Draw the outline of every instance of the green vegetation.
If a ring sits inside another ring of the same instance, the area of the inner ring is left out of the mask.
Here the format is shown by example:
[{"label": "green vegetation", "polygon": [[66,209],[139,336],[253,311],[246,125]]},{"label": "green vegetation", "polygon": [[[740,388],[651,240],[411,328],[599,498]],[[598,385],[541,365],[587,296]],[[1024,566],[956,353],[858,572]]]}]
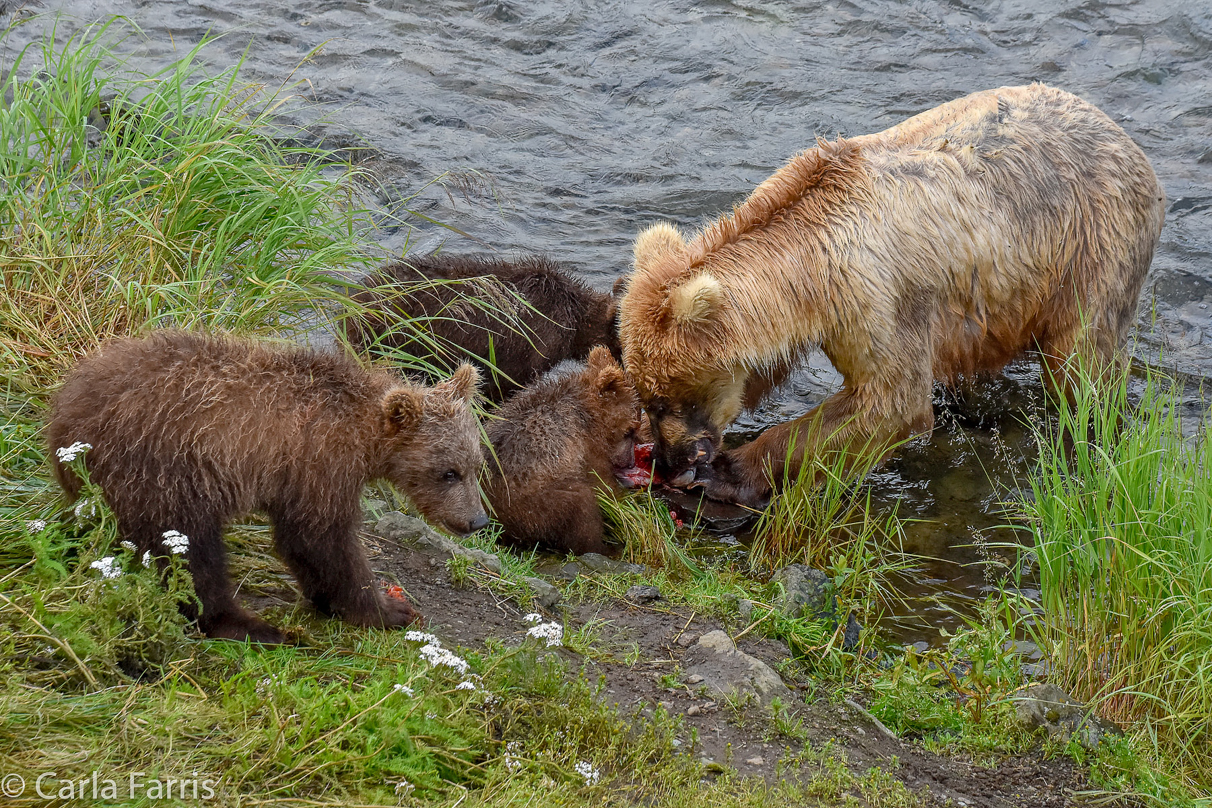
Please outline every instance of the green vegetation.
[{"label": "green vegetation", "polygon": [[[755,723],[787,749],[773,785],[694,758],[693,732],[663,708],[631,715],[608,705],[593,665],[609,660],[635,666],[641,652],[615,643],[601,618],[566,627],[562,651],[551,650],[518,623],[515,639],[441,655],[429,636],[355,628],[316,617],[293,596],[266,616],[299,636],[298,646],[265,649],[198,639],[176,609],[192,593],[188,574],[175,562],[162,576],[121,546],[112,518],[95,490],[65,511],[49,475],[40,427],[48,391],[75,360],[107,338],[172,325],[286,338],[333,330],[351,310],[342,278],[375,262],[371,215],[358,206],[359,171],[320,148],[304,148],[272,119],[281,96],[240,82],[237,68],[209,78],[195,68],[197,49],[153,76],[133,74],[106,50],[116,24],[26,50],[3,78],[0,118],[0,485],[0,774],[55,773],[54,792],[94,771],[212,784],[218,804],[291,805],[786,805],[907,806],[918,802],[889,768],[855,772],[837,747],[811,744],[794,705],[779,705],[769,717],[737,705],[734,720]],[[869,627],[855,648],[843,648],[844,615],[856,612],[870,628],[893,596],[888,574],[906,568],[897,515],[877,513],[863,484],[828,464],[808,464],[763,514],[749,555],[704,560],[686,549],[695,537],[646,491],[602,502],[625,557],[650,568],[641,576],[581,576],[562,592],[571,603],[618,601],[633,582],[656,585],[666,597],[661,606],[715,619],[735,637],[769,637],[788,645],[783,672],[814,700],[858,698],[885,724],[930,749],[990,762],[1034,744],[1011,724],[1009,694],[1028,680],[1006,644],[1027,626],[1038,635],[1060,682],[1133,731],[1096,752],[1045,747],[1089,762],[1098,783],[1180,805],[1208,781],[1208,717],[1212,712],[1212,541],[1209,536],[1208,436],[1183,440],[1171,396],[1153,382],[1129,422],[1126,387],[1108,398],[1089,393],[1039,441],[1045,447],[1028,512],[1040,569],[1044,615],[1030,622],[1010,595],[999,596],[945,647],[920,654],[885,649]],[[245,597],[274,596],[288,586],[259,521],[231,529],[232,571]],[[788,617],[776,607],[781,592],[764,575],[793,561],[825,570],[838,605],[832,618]],[[449,577],[530,610],[535,558],[503,553],[500,575],[459,557],[448,564]],[[509,302],[485,286],[468,298],[509,320]],[[188,793],[166,801],[149,794],[111,804],[198,804]],[[488,530],[466,543],[495,551]],[[399,508],[396,493],[379,490],[380,505]],[[681,686],[676,671],[663,669],[661,686]],[[74,790],[61,801],[93,804]],[[424,322],[406,324],[425,340]]]},{"label": "green vegetation", "polygon": [[1056,665],[1058,679],[1075,697],[1096,703],[1101,714],[1138,731],[1162,761],[1192,788],[1212,789],[1212,621],[1212,432],[1201,428],[1184,438],[1180,391],[1148,373],[1137,403],[1126,373],[1105,384],[1088,381],[1077,390],[1072,408],[1060,411],[1056,425],[1040,430],[1040,472],[1032,484],[1033,498],[1020,504],[1029,517],[1044,612],[1034,627],[1041,644]]}]

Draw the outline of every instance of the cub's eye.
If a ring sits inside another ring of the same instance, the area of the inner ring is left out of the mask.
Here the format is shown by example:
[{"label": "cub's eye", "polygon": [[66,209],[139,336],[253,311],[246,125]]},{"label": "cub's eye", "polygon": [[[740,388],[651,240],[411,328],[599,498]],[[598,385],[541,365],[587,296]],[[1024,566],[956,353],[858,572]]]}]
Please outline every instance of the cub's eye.
[{"label": "cub's eye", "polygon": [[461,480],[461,476],[456,470],[447,470],[442,476],[443,480],[448,483],[454,483]]}]

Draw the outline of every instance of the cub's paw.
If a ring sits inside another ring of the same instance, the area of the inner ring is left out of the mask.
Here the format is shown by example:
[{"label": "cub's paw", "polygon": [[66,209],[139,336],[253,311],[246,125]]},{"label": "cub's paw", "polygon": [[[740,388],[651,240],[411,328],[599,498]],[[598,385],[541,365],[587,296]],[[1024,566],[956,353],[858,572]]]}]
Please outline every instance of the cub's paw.
[{"label": "cub's paw", "polygon": [[251,614],[224,616],[206,627],[205,632],[209,638],[251,642],[268,645],[284,644],[287,640],[286,635],[276,628]]},{"label": "cub's paw", "polygon": [[381,620],[378,624],[385,628],[405,627],[423,622],[423,617],[406,598],[401,587],[397,586],[390,586],[380,600],[380,616]]},{"label": "cub's paw", "polygon": [[696,476],[695,487],[701,487],[709,498],[717,501],[735,504],[758,511],[765,509],[769,502],[771,491],[769,483],[760,475],[755,478],[739,463],[727,453],[716,457],[710,466],[700,467]]}]

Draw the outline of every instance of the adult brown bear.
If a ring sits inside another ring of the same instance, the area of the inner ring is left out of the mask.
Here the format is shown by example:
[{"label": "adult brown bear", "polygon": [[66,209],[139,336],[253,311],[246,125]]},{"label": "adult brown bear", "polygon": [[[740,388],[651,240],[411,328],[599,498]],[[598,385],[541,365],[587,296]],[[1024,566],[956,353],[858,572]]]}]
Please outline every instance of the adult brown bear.
[{"label": "adult brown bear", "polygon": [[[624,363],[652,420],[659,470],[682,485],[697,477],[712,497],[756,505],[807,457],[830,451],[883,450],[900,438],[932,429],[931,382],[998,368],[1027,349],[1038,349],[1050,383],[1064,388],[1074,356],[1105,363],[1118,354],[1136,312],[1138,296],[1163,224],[1165,195],[1145,155],[1106,114],[1067,92],[1037,84],[979,92],[932,109],[880,133],[819,145],[796,156],[756,189],[744,203],[687,241],[674,227],[659,223],[640,234],[634,247],[634,269],[619,309]],[[818,344],[845,379],[843,389],[797,420],[771,428],[753,442],[719,455],[722,428],[781,381],[806,351]]]}]

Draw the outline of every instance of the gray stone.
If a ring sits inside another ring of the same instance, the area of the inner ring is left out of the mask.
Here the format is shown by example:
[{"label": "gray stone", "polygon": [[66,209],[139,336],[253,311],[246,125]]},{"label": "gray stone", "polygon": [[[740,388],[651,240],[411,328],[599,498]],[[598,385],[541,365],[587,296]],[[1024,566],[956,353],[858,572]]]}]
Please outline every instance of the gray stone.
[{"label": "gray stone", "polygon": [[1003,650],[1009,653],[1013,653],[1018,655],[1028,662],[1037,662],[1042,659],[1042,652],[1034,642],[1018,640],[1020,641],[1009,641],[1004,645]]},{"label": "gray stone", "polygon": [[716,630],[702,635],[694,646],[688,650],[683,661],[687,676],[701,676],[703,685],[711,692],[724,696],[735,694],[742,697],[753,696],[764,706],[768,707],[774,698],[778,698],[786,705],[791,706],[794,702],[793,694],[775,671],[761,661],[738,650],[729,636],[724,631]]},{"label": "gray stone", "polygon": [[799,564],[792,564],[777,571],[771,581],[780,586],[780,593],[776,596],[774,605],[783,614],[793,619],[803,617],[814,619],[824,619],[832,616],[836,608],[829,578],[824,572]]},{"label": "gray stone", "polygon": [[1054,684],[1036,684],[1028,687],[1012,696],[1016,710],[1016,718],[1020,725],[1031,731],[1040,731],[1062,744],[1074,736],[1085,749],[1094,750],[1104,735],[1122,735],[1122,731],[1112,723],[1089,714],[1086,706],[1075,700]]},{"label": "gray stone", "polygon": [[739,617],[744,621],[748,623],[751,619],[754,608],[754,603],[748,599],[739,599],[737,602],[737,609]]},{"label": "gray stone", "polygon": [[587,553],[577,558],[581,565],[586,569],[590,571],[609,574],[643,574],[648,570],[645,565],[616,561],[597,553]]},{"label": "gray stone", "polygon": [[847,621],[842,640],[842,646],[843,650],[852,650],[858,646],[861,635],[861,626],[858,622],[853,613],[847,615]]},{"label": "gray stone", "polygon": [[625,596],[628,600],[638,604],[648,603],[659,600],[663,598],[662,594],[658,588],[653,586],[639,585],[633,585],[626,591]]},{"label": "gray stone", "polygon": [[558,588],[543,579],[535,577],[524,577],[523,581],[531,588],[536,600],[542,608],[550,610],[561,601],[562,596]]},{"label": "gray stone", "polygon": [[499,575],[503,568],[498,556],[476,549],[467,548],[455,541],[439,533],[422,520],[399,512],[390,512],[379,519],[375,526],[375,533],[387,539],[413,545],[420,549],[444,555],[458,555],[463,556]]}]

